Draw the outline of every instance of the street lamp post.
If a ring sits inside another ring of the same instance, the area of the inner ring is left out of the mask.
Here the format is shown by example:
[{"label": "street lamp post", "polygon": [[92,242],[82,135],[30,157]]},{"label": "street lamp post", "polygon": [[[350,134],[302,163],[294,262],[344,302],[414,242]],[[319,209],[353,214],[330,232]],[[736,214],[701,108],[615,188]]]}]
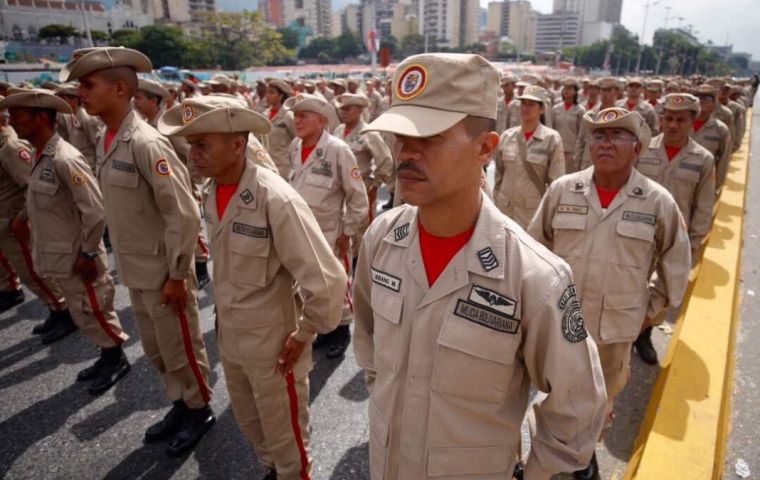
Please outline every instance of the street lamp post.
[{"label": "street lamp post", "polygon": [[640,68],[644,45],[644,40],[647,20],[649,8],[658,4],[663,0],[657,0],[653,2],[651,0],[646,3],[645,8],[645,12],[642,29],[642,33],[639,44],[639,51],[635,69],[638,75],[640,73]]}]

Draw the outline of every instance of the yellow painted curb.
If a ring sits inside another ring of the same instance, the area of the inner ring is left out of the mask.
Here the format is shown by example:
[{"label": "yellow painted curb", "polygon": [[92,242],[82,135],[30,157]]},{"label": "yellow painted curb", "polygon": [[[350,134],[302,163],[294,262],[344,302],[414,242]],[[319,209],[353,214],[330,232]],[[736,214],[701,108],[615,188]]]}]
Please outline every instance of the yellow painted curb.
[{"label": "yellow painted curb", "polygon": [[720,198],[716,218],[695,279],[690,286],[659,376],[654,388],[625,476],[627,480],[648,480],[662,478],[673,480],[685,479],[704,480],[722,478],[726,441],[729,429],[735,359],[735,339],[738,323],[744,212],[748,171],[752,110],[748,108],[746,134],[741,148],[733,155],[729,173]]}]

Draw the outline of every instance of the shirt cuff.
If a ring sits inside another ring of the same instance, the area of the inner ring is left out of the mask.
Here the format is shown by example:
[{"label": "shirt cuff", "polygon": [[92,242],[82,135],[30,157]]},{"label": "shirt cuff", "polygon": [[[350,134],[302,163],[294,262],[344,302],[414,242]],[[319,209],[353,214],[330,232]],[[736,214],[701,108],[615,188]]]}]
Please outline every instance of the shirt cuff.
[{"label": "shirt cuff", "polygon": [[311,332],[303,330],[300,326],[293,335],[293,338],[298,341],[308,344],[313,343],[317,336],[317,332]]}]

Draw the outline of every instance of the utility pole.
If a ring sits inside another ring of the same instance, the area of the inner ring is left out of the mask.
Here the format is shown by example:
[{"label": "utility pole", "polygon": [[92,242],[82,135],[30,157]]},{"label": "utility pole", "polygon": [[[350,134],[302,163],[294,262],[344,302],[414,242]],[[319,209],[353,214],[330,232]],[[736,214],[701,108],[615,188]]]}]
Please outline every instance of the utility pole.
[{"label": "utility pole", "polygon": [[95,47],[94,43],[92,39],[89,23],[86,13],[84,0],[80,0],[80,6],[83,19],[86,36],[90,47]]},{"label": "utility pole", "polygon": [[658,4],[663,0],[658,0],[654,2],[650,0],[645,6],[645,12],[642,29],[642,34],[639,40],[639,51],[635,69],[638,75],[640,72],[640,68],[643,51],[644,45],[644,39],[646,30],[646,26],[649,8]]}]

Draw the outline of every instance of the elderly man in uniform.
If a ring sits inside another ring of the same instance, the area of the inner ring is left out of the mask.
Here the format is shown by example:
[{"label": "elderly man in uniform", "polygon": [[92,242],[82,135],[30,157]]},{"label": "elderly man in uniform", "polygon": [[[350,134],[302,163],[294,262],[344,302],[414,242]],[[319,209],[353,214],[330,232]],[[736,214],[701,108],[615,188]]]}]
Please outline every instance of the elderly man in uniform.
[{"label": "elderly man in uniform", "polygon": [[72,110],[72,114],[57,114],[57,130],[61,137],[82,153],[91,169],[94,173],[95,167],[95,153],[97,143],[104,127],[103,123],[96,117],[89,115],[82,106],[77,92],[78,86],[75,82],[61,85],[54,93],[65,100]]},{"label": "elderly man in uniform", "polygon": [[[588,109],[585,115],[593,118],[600,110],[615,107],[620,89],[620,84],[615,78],[609,77],[604,77],[597,81],[600,91],[599,98],[599,102],[592,107]],[[581,171],[591,166],[590,146],[588,142],[589,133],[586,129],[586,122],[582,122],[581,128],[577,136],[574,157]]]},{"label": "elderly man in uniform", "polygon": [[731,134],[728,126],[716,116],[717,90],[709,84],[701,84],[695,91],[695,96],[700,100],[700,115],[695,119],[692,129],[689,134],[695,141],[713,154],[716,166],[716,196],[720,191],[727,177],[733,146]]},{"label": "elderly man in uniform", "polygon": [[520,101],[515,98],[515,88],[518,78],[514,75],[505,73],[501,78],[501,88],[503,96],[499,95],[499,100],[497,112],[497,119],[496,132],[500,135],[506,130],[520,125]]},{"label": "elderly man in uniform", "polygon": [[208,384],[209,364],[200,328],[197,285],[193,269],[193,253],[200,228],[199,208],[190,190],[189,174],[166,138],[138,117],[131,107],[131,99],[138,89],[137,72],[151,72],[152,66],[149,59],[138,51],[124,48],[101,47],[74,54],[73,59],[61,71],[62,81],[80,80],[79,94],[88,113],[100,116],[108,129],[98,145],[98,177],[104,198],[106,219],[109,229],[120,280],[129,290],[133,310],[145,353],[161,374],[173,406],[164,418],[146,431],[145,440],[151,442],[173,436],[167,449],[168,456],[179,456],[190,450],[213,425],[215,418],[209,406],[211,390]]},{"label": "elderly man in uniform", "polygon": [[619,100],[616,104],[616,106],[624,108],[630,111],[636,111],[644,118],[652,133],[655,134],[658,132],[658,119],[654,108],[649,102],[642,98],[643,80],[639,77],[634,77],[627,81],[626,88],[626,98]]},{"label": "elderly man in uniform", "polygon": [[[577,290],[590,334],[598,346],[607,392],[609,417],[606,426],[611,426],[613,401],[626,384],[629,375],[631,345],[641,330],[649,326],[667,306],[680,304],[687,285],[690,263],[688,236],[678,206],[666,189],[635,170],[634,161],[649,145],[650,129],[639,113],[611,107],[584,119],[589,130],[593,168],[565,176],[551,185],[528,229],[530,234],[568,262],[578,283]],[[596,479],[598,468],[594,457],[588,467],[575,473],[576,480]]]},{"label": "elderly man in uniform", "polygon": [[[306,203],[276,172],[261,168],[246,156],[246,145],[251,133],[265,134],[272,128],[266,117],[244,107],[233,99],[209,96],[198,100],[189,100],[162,116],[158,129],[164,134],[185,136],[191,145],[190,160],[203,176],[213,178],[206,202],[206,218],[215,254],[214,270],[220,354],[233,411],[243,432],[256,451],[262,464],[269,469],[266,480],[301,480],[309,477],[311,466],[308,450],[310,433],[308,404],[309,396],[308,372],[312,369],[311,344],[317,333],[331,331],[339,322],[346,277]],[[296,304],[292,288],[294,280],[298,286],[303,303]]]},{"label": "elderly man in uniform", "polygon": [[[329,244],[349,275],[352,267],[350,259],[350,239],[360,233],[367,223],[368,213],[368,197],[359,167],[350,147],[342,140],[327,132],[327,126],[334,115],[334,108],[323,99],[307,94],[301,94],[288,100],[285,107],[295,114],[295,126],[297,138],[290,144],[289,155],[295,172],[291,184],[307,203],[314,214]],[[333,359],[343,355],[350,341],[349,327],[353,317],[353,308],[350,292],[347,288],[340,326],[328,334],[319,342],[327,345],[327,357]]]},{"label": "elderly man in uniform", "polygon": [[35,263],[40,273],[56,280],[66,298],[74,320],[82,333],[100,349],[100,357],[94,365],[83,370],[77,376],[77,381],[92,381],[87,390],[94,395],[103,393],[129,372],[130,366],[121,346],[129,337],[123,330],[113,305],[115,287],[108,270],[108,260],[102,240],[105,224],[102,196],[84,156],[56,133],[56,113],[72,114],[71,109],[64,100],[45,90],[30,90],[12,95],[0,103],[0,109],[9,108],[11,121],[19,135],[35,147],[36,157],[28,184],[26,209],[13,220],[13,230],[30,229]]},{"label": "elderly man in uniform", "polygon": [[[691,94],[667,94],[661,102],[664,110],[660,123],[663,133],[652,139],[646,152],[640,155],[635,165],[639,172],[664,186],[674,196],[686,224],[691,247],[692,264],[699,260],[702,247],[711,228],[716,188],[716,169],[713,155],[690,137],[694,122],[700,111],[700,101]],[[641,333],[635,343],[637,354],[648,364],[657,364],[657,355],[651,341],[651,326]]]},{"label": "elderly man in uniform", "polygon": [[517,97],[521,104],[521,125],[507,130],[501,136],[495,159],[496,170],[494,192],[497,208],[525,229],[535,212],[546,189],[547,185],[565,173],[565,164],[562,140],[558,132],[542,124],[540,120],[544,115],[547,101],[546,90],[538,86],[532,85],[525,88],[522,95]]},{"label": "elderly man in uniform", "polygon": [[531,383],[549,395],[535,407],[540,421],[524,471],[526,480],[548,480],[553,474],[575,470],[587,464],[604,421],[604,389],[596,348],[586,332],[570,269],[498,210],[480,189],[481,174],[499,143],[496,132],[498,71],[480,56],[460,54],[424,54],[407,58],[395,71],[392,107],[367,128],[395,133],[399,151],[399,193],[407,204],[380,216],[369,228],[363,241],[354,284],[356,321],[354,349],[369,388],[369,458],[371,477],[376,480],[419,480],[451,476],[460,479],[510,479],[519,458],[520,428],[527,406]]},{"label": "elderly man in uniform", "polygon": [[13,127],[6,124],[6,112],[0,109],[0,209],[3,213],[0,217],[0,262],[2,266],[2,284],[7,285],[7,289],[0,290],[0,311],[5,311],[23,302],[25,298],[21,283],[31,290],[48,308],[50,312],[46,320],[33,328],[32,333],[41,336],[42,343],[51,343],[62,338],[76,330],[76,326],[73,321],[60,288],[54,279],[40,277],[35,267],[27,228],[20,231],[12,231],[11,222],[25,208],[25,194],[31,170],[32,155],[30,143],[19,139]]}]

